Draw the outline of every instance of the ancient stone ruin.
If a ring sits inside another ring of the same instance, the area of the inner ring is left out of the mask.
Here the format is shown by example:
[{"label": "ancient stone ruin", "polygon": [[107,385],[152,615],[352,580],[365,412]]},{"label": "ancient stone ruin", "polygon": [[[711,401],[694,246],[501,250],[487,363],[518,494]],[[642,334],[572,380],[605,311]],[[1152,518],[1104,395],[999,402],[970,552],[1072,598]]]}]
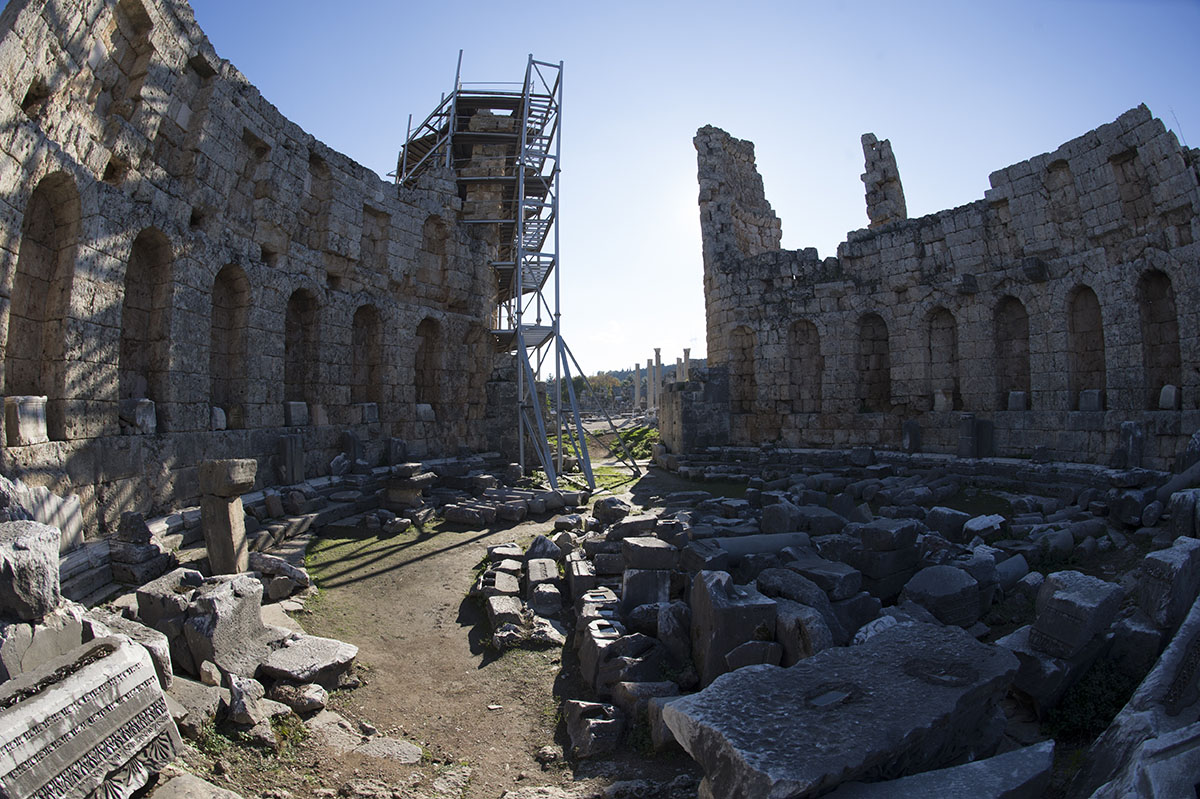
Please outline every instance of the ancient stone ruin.
[{"label": "ancient stone ruin", "polygon": [[[359,644],[306,633],[291,615],[317,590],[303,558],[315,536],[414,541],[454,528],[480,551],[476,574],[462,574],[461,628],[473,601],[488,659],[514,648],[550,648],[562,678],[560,744],[537,761],[602,759],[639,739],[691,769],[671,781],[608,784],[603,797],[1035,797],[1052,782],[1068,797],[1194,795],[1200,766],[1200,378],[1196,373],[1200,160],[1142,106],[1046,154],[996,172],[984,200],[910,220],[891,142],[863,135],[868,228],[850,233],[834,257],[781,249],[781,224],[766,199],[751,145],[710,126],[697,132],[708,352],[705,364],[656,355],[635,371],[630,400],[661,431],[653,472],[614,494],[556,484],[542,423],[514,417],[550,394],[515,353],[557,336],[554,326],[522,319],[523,279],[542,286],[557,260],[491,218],[513,203],[512,140],[527,137],[503,96],[474,97],[404,144],[396,182],[386,182],[288,122],[208,42],[184,0],[11,0],[0,15],[0,261],[4,448],[0,450],[0,796],[124,799],[155,784],[161,770],[220,725],[246,744],[277,752],[282,724],[297,717],[322,748],[358,763],[420,765],[422,747],[327,708],[331,692],[360,686]],[[1085,762],[1068,778],[1053,719],[1100,686],[1117,705],[1079,749]],[[235,796],[185,773],[156,788],[165,796]],[[595,796],[530,784],[504,795],[512,799]],[[552,179],[538,173],[533,206],[551,207]],[[339,791],[343,796],[401,796],[387,785]],[[550,222],[533,210],[522,219],[545,241]],[[539,450],[543,484],[523,464],[528,447]],[[558,169],[547,138],[538,157]],[[442,162],[437,137],[454,130]]]},{"label": "ancient stone ruin", "polygon": [[1200,200],[1200,155],[1186,148],[1143,105],[1045,154],[994,172],[985,199],[917,219],[908,219],[895,155],[889,141],[863,135],[868,229],[851,232],[834,257],[820,258],[815,249],[781,250],[781,224],[764,195],[751,144],[710,126],[697,132],[709,371],[706,382],[667,387],[662,405],[664,442],[675,454],[710,445],[850,446],[860,444],[971,456],[1025,457],[1164,469],[1173,465],[1199,421],[1200,383],[1194,370],[1199,328],[1188,298],[1196,291],[1196,223]]}]

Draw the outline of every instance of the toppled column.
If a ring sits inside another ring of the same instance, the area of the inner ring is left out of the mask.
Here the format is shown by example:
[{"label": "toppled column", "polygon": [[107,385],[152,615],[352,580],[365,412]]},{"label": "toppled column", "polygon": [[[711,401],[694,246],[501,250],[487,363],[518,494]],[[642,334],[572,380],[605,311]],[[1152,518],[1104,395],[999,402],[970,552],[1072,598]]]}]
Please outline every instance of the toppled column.
[{"label": "toppled column", "polygon": [[253,459],[226,459],[201,462],[199,469],[202,526],[212,575],[238,573],[248,571],[248,549],[245,534],[244,511],[240,495],[253,488],[258,463]]},{"label": "toppled column", "polygon": [[897,165],[889,140],[878,140],[873,133],[864,133],[861,140],[865,159],[865,172],[861,177],[865,185],[867,210],[870,230],[895,222],[907,219],[906,205]]}]

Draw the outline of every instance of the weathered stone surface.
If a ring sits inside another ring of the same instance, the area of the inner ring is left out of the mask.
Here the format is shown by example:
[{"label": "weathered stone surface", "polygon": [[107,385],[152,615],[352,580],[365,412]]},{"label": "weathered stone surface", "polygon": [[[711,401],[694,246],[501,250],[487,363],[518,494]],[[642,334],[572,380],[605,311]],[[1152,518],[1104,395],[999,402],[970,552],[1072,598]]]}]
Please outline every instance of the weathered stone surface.
[{"label": "weathered stone surface", "polygon": [[767,666],[752,667],[723,675],[701,692],[676,700],[663,708],[663,718],[681,745],[705,770],[708,795],[732,799],[813,795],[845,781],[898,776],[935,768],[990,742],[977,740],[992,718],[1018,665],[1015,656],[1002,649],[981,644],[959,628],[913,625],[886,630],[859,647],[829,649],[786,669]]},{"label": "weathered stone surface", "polygon": [[32,520],[0,522],[0,618],[33,621],[56,609],[61,599],[59,577],[59,549],[60,533],[57,529]]},{"label": "weathered stone surface", "polygon": [[198,665],[206,660],[213,662],[224,672],[253,678],[259,664],[275,644],[290,634],[286,631],[267,627],[261,621],[262,584],[248,575],[238,575],[231,578],[208,581],[196,590],[188,607],[187,618],[182,627],[191,656],[189,663],[180,664],[188,673],[198,674]]},{"label": "weathered stone surface", "polygon": [[1200,593],[1200,539],[1181,537],[1176,539],[1170,548],[1149,553],[1142,562],[1138,579],[1137,605],[1162,629],[1174,630],[1183,619]]},{"label": "weathered stone surface", "polygon": [[202,494],[230,498],[249,492],[253,487],[257,471],[257,462],[252,458],[211,460],[201,462],[198,469],[199,488]]},{"label": "weathered stone surface", "polygon": [[701,571],[693,579],[690,600],[692,616],[691,633],[693,657],[702,686],[706,685],[728,669],[724,657],[740,644],[756,639],[769,639],[775,631],[776,603],[751,586],[736,586],[728,573]]},{"label": "weathered stone surface", "polygon": [[652,537],[629,537],[622,540],[621,547],[626,569],[636,569],[671,570],[677,568],[679,563],[679,552],[677,548],[668,542]]},{"label": "weathered stone surface", "polygon": [[283,558],[271,554],[259,552],[251,552],[248,557],[248,570],[256,571],[266,575],[287,577],[300,587],[308,587],[311,583],[311,579],[306,570],[293,565]]},{"label": "weathered stone surface", "polygon": [[785,598],[813,608],[820,612],[837,645],[845,644],[848,636],[845,628],[834,611],[833,606],[824,592],[813,582],[801,575],[788,569],[771,568],[763,570],[758,576],[757,583],[758,588],[764,595],[776,598]]},{"label": "weathered stone surface", "polygon": [[137,643],[146,648],[151,658],[163,690],[169,690],[174,678],[169,644],[166,634],[102,608],[93,608],[86,612],[85,617],[91,628],[91,636],[97,638],[118,634],[127,636]]},{"label": "weathered stone surface", "polygon": [[631,506],[618,497],[610,496],[601,498],[594,503],[592,510],[593,517],[603,525],[609,525],[619,521],[631,513]]},{"label": "weathered stone surface", "polygon": [[797,572],[811,581],[824,591],[831,600],[847,599],[860,591],[862,584],[862,574],[848,564],[822,558],[812,557],[786,563],[785,567]]},{"label": "weathered stone surface", "polygon": [[27,797],[86,797],[97,791],[100,796],[126,797],[175,757],[181,745],[147,650],[122,637],[98,638],[0,686],[0,782],[7,796],[23,799]]},{"label": "weathered stone surface", "polygon": [[902,601],[910,600],[926,608],[944,624],[956,625],[964,628],[969,627],[980,618],[980,587],[976,580],[964,570],[949,565],[938,565],[922,569],[906,584],[901,594]]},{"label": "weathered stone surface", "polygon": [[571,739],[572,751],[576,757],[586,758],[611,752],[618,746],[624,727],[624,717],[615,705],[575,700],[567,700],[564,704],[568,733]]},{"label": "weathered stone surface", "polygon": [[1055,657],[1069,659],[1076,655],[1098,634],[1106,629],[1113,620],[1122,600],[1122,593],[1119,586],[1072,570],[1050,574],[1039,592],[1036,604],[1037,616],[1029,635],[1029,643],[1033,648]]},{"label": "weathered stone surface", "polygon": [[801,660],[812,656],[834,645],[833,637],[823,615],[814,608],[787,599],[777,598],[777,614],[775,638],[783,647],[783,657],[780,665],[790,666]]},{"label": "weathered stone surface", "polygon": [[262,662],[261,673],[275,679],[298,683],[316,683],[328,689],[336,688],[347,673],[352,669],[358,650],[356,646],[333,639],[304,635],[284,642],[283,646],[273,651]]},{"label": "weathered stone surface", "polygon": [[244,799],[241,795],[233,791],[219,787],[207,781],[193,775],[185,773],[173,777],[155,789],[153,795],[154,799]]},{"label": "weathered stone surface", "polygon": [[227,680],[230,697],[228,716],[230,720],[237,724],[252,725],[258,724],[266,718],[265,714],[259,705],[259,700],[265,699],[265,690],[259,681],[249,678],[244,678],[232,673],[227,675]]},{"label": "weathered stone surface", "polygon": [[626,569],[623,574],[620,613],[624,616],[630,613],[634,608],[642,605],[667,603],[670,599],[671,571],[656,569]]},{"label": "weathered stone surface", "polygon": [[285,704],[298,714],[302,715],[324,709],[328,700],[328,693],[325,688],[314,683],[300,684],[294,684],[283,682],[277,682],[270,690],[267,695],[270,699]]},{"label": "weathered stone surface", "polygon": [[1031,626],[1027,625],[996,641],[996,645],[1009,649],[1018,657],[1020,667],[1013,681],[1013,689],[1027,695],[1037,713],[1043,714],[1057,706],[1067,692],[1096,662],[1109,646],[1109,638],[1105,636],[1095,636],[1070,658],[1058,658],[1032,646],[1030,638]]},{"label": "weathered stone surface", "polygon": [[1049,785],[1055,746],[1053,739],[989,758],[958,766],[876,783],[846,783],[826,796],[830,799],[893,799],[897,797],[928,797],[940,799],[1039,799]]}]

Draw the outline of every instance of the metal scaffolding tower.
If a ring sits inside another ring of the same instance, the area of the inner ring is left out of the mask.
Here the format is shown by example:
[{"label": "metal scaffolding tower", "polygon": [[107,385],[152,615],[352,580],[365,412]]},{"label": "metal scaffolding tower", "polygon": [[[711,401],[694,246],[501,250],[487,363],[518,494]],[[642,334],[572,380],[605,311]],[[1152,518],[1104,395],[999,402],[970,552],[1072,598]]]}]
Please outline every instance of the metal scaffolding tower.
[{"label": "metal scaffolding tower", "polygon": [[[574,451],[590,489],[595,487],[583,426],[571,380],[571,363],[583,374],[562,338],[560,326],[559,233],[560,124],[562,99],[562,65],[535,60],[530,54],[523,84],[466,84],[461,81],[462,54],[460,50],[454,88],[425,120],[414,128],[410,115],[408,136],[398,158],[397,184],[409,184],[429,169],[445,166],[453,171],[468,209],[464,223],[496,226],[496,258],[491,263],[498,289],[492,332],[498,352],[513,352],[517,362],[517,428],[520,464],[525,469],[527,448],[532,448],[551,485],[556,487],[563,470],[564,445]],[[538,394],[543,371],[554,378],[548,397]]]}]

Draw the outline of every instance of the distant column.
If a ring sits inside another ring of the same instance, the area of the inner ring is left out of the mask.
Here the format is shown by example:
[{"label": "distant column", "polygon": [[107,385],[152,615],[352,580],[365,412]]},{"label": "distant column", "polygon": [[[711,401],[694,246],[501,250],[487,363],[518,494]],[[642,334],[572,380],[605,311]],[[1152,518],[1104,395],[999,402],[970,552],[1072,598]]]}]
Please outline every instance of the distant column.
[{"label": "distant column", "polygon": [[655,406],[658,407],[661,405],[661,395],[663,383],[663,375],[661,357],[661,348],[654,348],[655,356],[655,395],[656,401]]},{"label": "distant column", "polygon": [[674,382],[683,382],[685,378],[684,379],[683,358],[676,358],[676,369]]},{"label": "distant column", "polygon": [[683,348],[683,369],[682,380],[686,382],[690,379],[690,348]]},{"label": "distant column", "polygon": [[653,359],[647,359],[646,363],[647,385],[647,409],[655,407],[656,396],[655,396],[653,374]]},{"label": "distant column", "polygon": [[640,364],[635,363],[633,383],[634,391],[633,407],[634,411],[640,410],[641,402],[641,373]]}]

